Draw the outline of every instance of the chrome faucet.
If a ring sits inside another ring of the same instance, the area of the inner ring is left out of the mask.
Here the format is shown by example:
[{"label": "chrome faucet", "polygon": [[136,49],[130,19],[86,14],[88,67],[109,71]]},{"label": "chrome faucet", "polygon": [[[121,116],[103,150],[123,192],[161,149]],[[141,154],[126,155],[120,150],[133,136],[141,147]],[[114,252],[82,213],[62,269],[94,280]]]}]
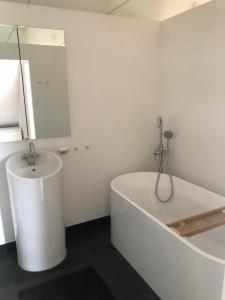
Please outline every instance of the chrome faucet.
[{"label": "chrome faucet", "polygon": [[157,128],[161,129],[160,130],[160,141],[159,145],[162,149],[163,145],[163,121],[162,117],[158,117],[157,122]]},{"label": "chrome faucet", "polygon": [[[154,150],[155,161],[157,157],[159,157],[159,161],[158,174],[155,186],[155,195],[158,200],[159,201],[165,203],[171,200],[174,194],[174,188],[173,179],[170,168],[169,163],[169,142],[173,137],[173,132],[169,130],[168,130],[163,133],[163,121],[162,117],[158,117],[157,122],[157,129],[158,127],[160,131],[159,134],[159,143],[155,151]],[[167,173],[169,177],[171,190],[169,195],[166,199],[162,199],[160,195],[159,194],[159,185],[161,176],[164,172],[165,167],[167,169]],[[164,146],[163,140],[163,136],[166,140],[166,146]]]},{"label": "chrome faucet", "polygon": [[29,151],[23,156],[23,160],[24,158],[30,166],[34,166],[39,157],[39,155],[36,151],[35,146],[33,142],[29,142]]},{"label": "chrome faucet", "polygon": [[[167,152],[169,152],[169,141],[173,136],[173,132],[169,130],[168,130],[163,133],[163,121],[162,117],[158,117],[157,122],[157,129],[158,127],[160,131],[159,134],[159,143],[157,147],[154,152],[155,159],[155,161],[158,156],[159,158],[159,166],[162,166],[164,162],[164,160],[166,156]],[[167,141],[166,146],[164,146],[163,140],[163,136]]]},{"label": "chrome faucet", "polygon": [[158,117],[157,122],[157,128],[159,128],[159,135],[160,139],[159,140],[159,144],[154,152],[155,160],[157,157],[157,155],[160,159],[160,164],[162,163],[164,156],[165,153],[168,149],[164,147],[163,142],[163,121],[162,117]]}]

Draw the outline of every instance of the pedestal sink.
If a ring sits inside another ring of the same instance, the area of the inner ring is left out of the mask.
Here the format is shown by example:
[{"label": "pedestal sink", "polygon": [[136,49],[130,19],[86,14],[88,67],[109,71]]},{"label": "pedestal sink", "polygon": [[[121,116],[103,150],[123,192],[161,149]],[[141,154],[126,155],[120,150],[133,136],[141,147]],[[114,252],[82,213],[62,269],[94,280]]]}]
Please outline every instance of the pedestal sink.
[{"label": "pedestal sink", "polygon": [[42,271],[53,267],[60,263],[66,256],[65,235],[65,229],[63,219],[61,203],[61,170],[63,165],[62,161],[55,153],[46,151],[38,151],[39,156],[35,166],[30,166],[24,158],[25,152],[20,152],[15,154],[9,158],[6,164],[7,175],[9,188],[11,205],[18,257],[18,262],[20,267],[28,271]]}]

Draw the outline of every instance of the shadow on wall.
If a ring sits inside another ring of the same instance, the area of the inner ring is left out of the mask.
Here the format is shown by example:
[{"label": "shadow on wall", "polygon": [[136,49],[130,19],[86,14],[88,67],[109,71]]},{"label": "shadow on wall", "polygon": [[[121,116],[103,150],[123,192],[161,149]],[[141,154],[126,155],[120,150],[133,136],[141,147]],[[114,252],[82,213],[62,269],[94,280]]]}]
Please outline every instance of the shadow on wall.
[{"label": "shadow on wall", "polygon": [[8,242],[14,240],[14,232],[12,224],[12,218],[10,202],[8,187],[6,172],[5,165],[8,158],[9,157],[7,157],[0,162],[0,179],[1,177],[0,184],[0,245]]}]

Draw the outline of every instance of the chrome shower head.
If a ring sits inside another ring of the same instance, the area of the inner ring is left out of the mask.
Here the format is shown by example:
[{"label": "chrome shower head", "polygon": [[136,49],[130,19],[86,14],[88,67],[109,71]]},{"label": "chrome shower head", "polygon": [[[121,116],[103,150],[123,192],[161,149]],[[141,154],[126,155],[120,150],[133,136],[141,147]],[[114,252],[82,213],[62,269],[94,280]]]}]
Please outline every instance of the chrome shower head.
[{"label": "chrome shower head", "polygon": [[168,130],[169,131],[165,131],[164,133],[164,137],[167,139],[171,139],[173,136],[173,132]]}]

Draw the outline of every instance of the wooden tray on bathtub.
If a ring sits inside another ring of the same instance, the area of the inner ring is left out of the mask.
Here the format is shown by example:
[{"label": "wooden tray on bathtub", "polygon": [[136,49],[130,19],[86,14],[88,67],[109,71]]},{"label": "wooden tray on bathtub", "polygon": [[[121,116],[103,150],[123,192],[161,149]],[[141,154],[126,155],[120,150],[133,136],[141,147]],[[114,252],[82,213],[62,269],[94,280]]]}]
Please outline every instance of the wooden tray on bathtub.
[{"label": "wooden tray on bathtub", "polygon": [[188,237],[207,231],[220,226],[225,225],[225,206],[220,208],[196,215],[192,216],[188,218],[182,219],[172,223],[167,224],[168,228],[169,227],[181,236]]}]

